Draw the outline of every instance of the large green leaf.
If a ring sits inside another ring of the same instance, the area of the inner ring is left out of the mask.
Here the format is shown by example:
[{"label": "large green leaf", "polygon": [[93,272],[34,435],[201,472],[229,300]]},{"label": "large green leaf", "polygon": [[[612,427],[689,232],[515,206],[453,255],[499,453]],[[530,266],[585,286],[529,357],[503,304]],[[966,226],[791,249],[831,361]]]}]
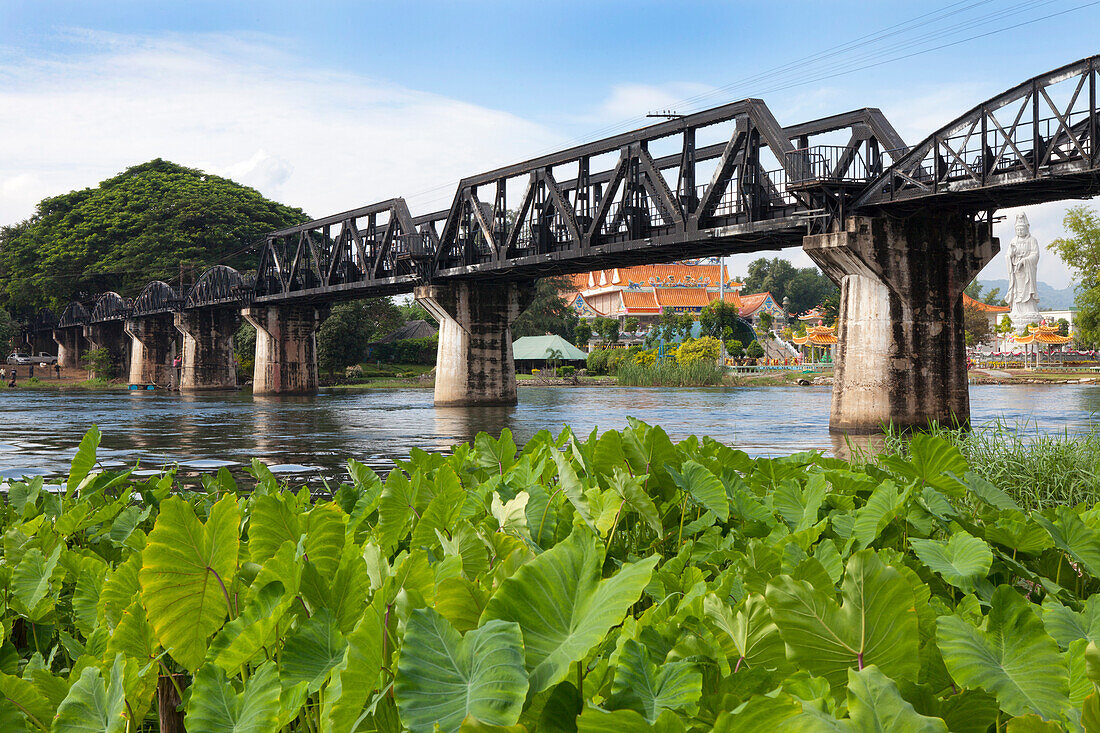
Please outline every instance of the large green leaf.
[{"label": "large green leaf", "polygon": [[1058,719],[1068,704],[1068,671],[1055,641],[1046,632],[1038,616],[1014,588],[1003,584],[995,590],[985,630],[977,628],[958,616],[940,616],[937,625],[937,644],[949,672],[957,684],[964,687],[981,688],[995,695],[1003,711],[1015,716],[1036,713],[1048,719]]},{"label": "large green leaf", "polygon": [[523,642],[519,627],[514,623],[490,621],[463,637],[442,616],[430,609],[417,609],[411,616],[402,642],[394,692],[404,725],[414,733],[433,731],[436,725],[446,733],[458,731],[467,715],[487,724],[508,726],[517,723],[528,689],[528,683],[523,664]]},{"label": "large green leaf", "polygon": [[859,671],[848,670],[849,679],[847,695],[850,720],[845,729],[860,733],[947,733],[949,727],[939,718],[923,716],[916,712],[911,704],[902,698],[894,681],[883,675],[875,665],[870,665]]},{"label": "large green leaf", "polygon": [[47,558],[38,548],[32,548],[25,553],[11,575],[11,590],[18,609],[28,618],[36,623],[52,610],[57,598],[59,589],[53,584],[53,577],[63,546],[59,544]]},{"label": "large green leaf", "polygon": [[1054,510],[1056,519],[1053,523],[1038,513],[1032,515],[1036,521],[1046,528],[1056,546],[1067,553],[1083,566],[1095,578],[1100,578],[1100,531],[1087,526],[1073,510],[1065,507],[1059,507]]},{"label": "large green leaf", "polygon": [[58,708],[52,729],[53,733],[121,733],[127,729],[125,713],[126,712],[123,682],[123,656],[117,655],[111,670],[110,682],[106,686],[97,666],[85,668]]},{"label": "large green leaf", "polygon": [[663,710],[683,711],[693,715],[697,709],[702,690],[702,674],[695,665],[687,661],[663,662],[659,666],[652,661],[647,647],[634,640],[628,640],[624,645],[616,667],[612,688],[612,696],[608,701],[608,707],[615,709],[632,709],[641,714],[651,723],[655,722]]},{"label": "large green leaf", "polygon": [[640,714],[633,710],[628,709],[613,711],[607,711],[597,708],[587,708],[577,719],[577,733],[648,733],[654,730]]},{"label": "large green leaf", "polygon": [[910,544],[918,558],[933,571],[941,575],[946,582],[968,593],[974,590],[977,583],[988,575],[993,559],[993,554],[986,542],[963,531],[954,532],[946,543],[934,540],[911,538]]},{"label": "large green leaf", "polygon": [[381,594],[377,594],[347,638],[348,646],[343,660],[334,670],[323,697],[324,703],[322,723],[322,733],[347,733],[360,715],[366,702],[376,689],[383,661],[383,625],[385,617],[385,605]]},{"label": "large green leaf", "polygon": [[758,594],[749,594],[736,611],[712,593],[705,596],[703,605],[706,618],[717,628],[724,633],[722,639],[728,639],[732,649],[729,657],[735,657],[734,668],[739,670],[742,666],[753,667],[775,668],[785,661],[784,643],[772,618],[764,597]]},{"label": "large green leaf", "polygon": [[186,669],[194,672],[205,658],[208,638],[221,627],[227,613],[227,593],[235,578],[238,552],[240,515],[235,497],[226,496],[212,508],[205,526],[200,523],[191,506],[181,498],[174,496],[165,500],[142,555],[143,563],[139,578],[148,619],[160,644]]},{"label": "large green leaf", "polygon": [[274,662],[265,662],[248,680],[240,692],[226,677],[223,671],[216,665],[205,665],[195,676],[185,719],[187,733],[271,733],[277,730],[280,707],[280,689],[277,669]]},{"label": "large green leaf", "polygon": [[26,720],[42,731],[48,731],[54,711],[48,700],[32,683],[17,676],[0,672],[0,709],[9,705],[18,715],[25,716]]},{"label": "large green leaf", "polygon": [[711,471],[701,464],[692,460],[683,463],[680,473],[670,467],[666,467],[676,483],[682,491],[707,510],[712,512],[723,521],[729,520],[729,504],[724,485]]},{"label": "large green leaf", "polygon": [[1083,610],[1078,613],[1064,606],[1049,595],[1043,602],[1043,621],[1048,632],[1063,649],[1067,649],[1074,640],[1085,639],[1095,643],[1100,643],[1100,594],[1094,594],[1085,600]]},{"label": "large green leaf", "polygon": [[93,425],[82,438],[72,462],[69,476],[66,485],[65,496],[69,497],[84,481],[96,463],[96,451],[102,437],[97,425]]},{"label": "large green leaf", "polygon": [[826,678],[837,689],[847,685],[847,670],[874,664],[894,679],[913,679],[919,670],[917,617],[912,588],[896,569],[884,564],[873,550],[864,550],[852,556],[847,565],[841,593],[843,603],[839,606],[832,594],[817,589],[809,583],[782,575],[768,583],[766,597],[769,608],[786,646],[789,657],[808,671]]},{"label": "large green leaf", "polygon": [[347,644],[330,612],[326,609],[321,609],[303,623],[287,637],[280,660],[280,680],[284,688],[303,682],[307,683],[308,694],[316,692],[323,685],[332,669],[342,662]]},{"label": "large green leaf", "polygon": [[606,634],[610,628],[620,623],[629,607],[638,600],[649,581],[657,556],[626,565],[613,577],[601,580],[601,555],[596,547],[595,536],[579,528],[570,537],[526,564],[504,582],[490,599],[482,616],[482,622],[497,619],[517,622],[523,632],[525,658],[533,692],[540,692],[562,680],[568,672],[570,664],[584,657]]},{"label": "large green leaf", "polygon": [[958,448],[942,438],[924,433],[919,433],[910,440],[909,447],[910,457],[908,461],[896,456],[886,456],[881,459],[881,463],[900,476],[933,486],[954,496],[962,496],[966,488],[953,476],[963,476],[969,467]]},{"label": "large green leaf", "polygon": [[208,658],[228,673],[232,673],[255,658],[265,646],[275,641],[276,628],[294,597],[286,592],[281,581],[271,581],[261,588],[239,616],[223,626],[210,642]]},{"label": "large green leaf", "polygon": [[859,548],[868,547],[902,511],[908,498],[908,489],[900,491],[892,481],[885,481],[875,488],[867,502],[855,512],[852,534]]}]

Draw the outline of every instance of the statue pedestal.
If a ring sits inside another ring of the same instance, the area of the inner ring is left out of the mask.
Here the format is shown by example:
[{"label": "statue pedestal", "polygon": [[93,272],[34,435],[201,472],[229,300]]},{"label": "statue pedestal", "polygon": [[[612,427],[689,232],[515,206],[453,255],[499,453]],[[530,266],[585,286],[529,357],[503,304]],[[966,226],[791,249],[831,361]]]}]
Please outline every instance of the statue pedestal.
[{"label": "statue pedestal", "polygon": [[1037,308],[1037,304],[1028,303],[1022,304],[1017,303],[1008,314],[1014,329],[1018,331],[1028,324],[1038,324],[1041,320],[1041,315]]}]

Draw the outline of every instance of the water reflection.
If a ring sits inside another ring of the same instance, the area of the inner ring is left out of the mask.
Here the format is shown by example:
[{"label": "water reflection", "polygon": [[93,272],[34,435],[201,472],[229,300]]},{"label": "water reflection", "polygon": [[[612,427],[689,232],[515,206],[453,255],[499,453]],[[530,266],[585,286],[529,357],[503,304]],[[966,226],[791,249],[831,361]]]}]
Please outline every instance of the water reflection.
[{"label": "water reflection", "polygon": [[[881,438],[833,436],[828,432],[829,387],[700,389],[622,388],[611,387],[523,388],[518,406],[435,409],[429,389],[327,393],[312,397],[255,397],[246,393],[200,393],[177,395],[142,392],[0,392],[0,477],[64,473],[83,433],[95,422],[104,433],[100,459],[113,465],[134,465],[155,468],[178,463],[194,470],[207,470],[225,464],[242,471],[253,458],[311,476],[337,476],[349,457],[383,469],[415,448],[443,451],[483,430],[494,433],[509,427],[520,444],[542,429],[558,432],[567,424],[582,436],[598,426],[601,430],[624,427],[631,416],[662,426],[675,441],[693,434],[705,434],[758,456],[817,449],[842,457],[881,446]],[[973,420],[976,427],[997,418],[1043,432],[1081,431],[1094,424],[1100,409],[1100,385],[982,385],[971,389]]]}]

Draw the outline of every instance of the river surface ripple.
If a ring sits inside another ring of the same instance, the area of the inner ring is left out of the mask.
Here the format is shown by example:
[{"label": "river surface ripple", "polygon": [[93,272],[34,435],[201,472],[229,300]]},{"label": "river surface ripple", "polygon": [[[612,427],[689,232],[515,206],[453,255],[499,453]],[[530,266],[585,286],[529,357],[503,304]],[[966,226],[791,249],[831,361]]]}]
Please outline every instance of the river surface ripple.
[{"label": "river surface ripple", "polygon": [[[0,391],[0,479],[65,473],[82,435],[95,423],[104,434],[99,456],[105,466],[139,466],[149,471],[176,464],[186,471],[212,471],[225,464],[237,473],[257,457],[277,471],[300,480],[343,476],[346,460],[354,458],[383,471],[414,448],[446,450],[456,443],[471,440],[480,430],[495,434],[509,427],[520,445],[541,428],[557,432],[566,424],[582,435],[598,426],[602,430],[624,427],[629,416],[662,426],[675,441],[693,434],[706,435],[754,455],[776,455],[811,449],[844,455],[845,438],[828,433],[830,387],[762,387],[691,389],[595,387],[520,387],[518,406],[483,408],[436,408],[429,389],[326,392],[310,397],[254,397],[248,392],[186,395],[132,391]],[[974,425],[1000,419],[1027,432],[1080,432],[1100,426],[1100,385],[976,385],[970,389]]]}]

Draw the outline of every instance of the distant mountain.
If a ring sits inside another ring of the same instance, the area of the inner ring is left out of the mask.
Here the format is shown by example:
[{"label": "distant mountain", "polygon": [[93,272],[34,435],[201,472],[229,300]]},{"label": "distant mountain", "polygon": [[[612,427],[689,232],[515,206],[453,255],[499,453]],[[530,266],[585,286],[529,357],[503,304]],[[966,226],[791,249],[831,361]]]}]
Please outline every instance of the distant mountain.
[{"label": "distant mountain", "polygon": [[[1037,286],[1040,310],[1060,310],[1074,308],[1075,285],[1071,285],[1061,289],[1054,288],[1043,281],[1038,281]],[[980,280],[983,294],[994,288],[999,288],[1001,298],[1006,294],[1009,284],[1007,279],[997,279],[993,280]]]}]

